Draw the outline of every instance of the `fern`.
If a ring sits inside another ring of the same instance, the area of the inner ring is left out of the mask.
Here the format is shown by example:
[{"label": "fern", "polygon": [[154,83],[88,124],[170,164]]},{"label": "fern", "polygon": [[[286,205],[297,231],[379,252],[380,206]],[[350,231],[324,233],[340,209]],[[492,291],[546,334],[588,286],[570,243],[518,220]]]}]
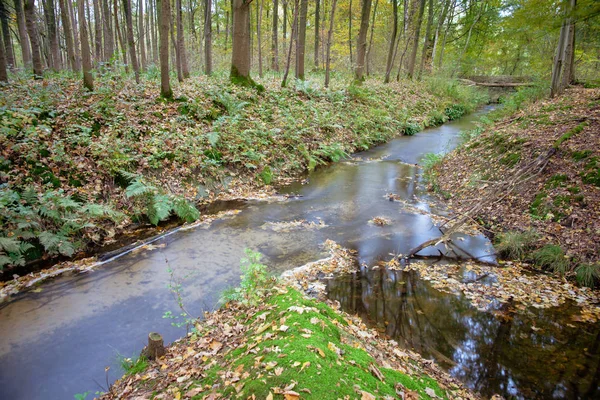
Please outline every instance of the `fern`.
[{"label": "fern", "polygon": [[38,239],[47,252],[51,253],[55,253],[58,246],[61,240],[60,236],[48,231],[44,231],[39,234]]},{"label": "fern", "polygon": [[125,193],[128,198],[135,197],[147,194],[153,193],[157,190],[155,187],[146,183],[143,179],[138,177],[126,188]]},{"label": "fern", "polygon": [[155,212],[154,216],[156,220],[151,222],[156,226],[159,222],[168,218],[173,208],[173,203],[171,199],[168,195],[155,195],[152,199],[153,205]]},{"label": "fern", "polygon": [[4,237],[0,237],[0,248],[4,249],[7,253],[19,253],[20,249],[19,245],[19,241],[13,238]]},{"label": "fern", "polygon": [[195,206],[183,198],[179,198],[174,201],[173,206],[173,210],[178,217],[183,220],[190,223],[196,221],[200,217],[200,213]]}]

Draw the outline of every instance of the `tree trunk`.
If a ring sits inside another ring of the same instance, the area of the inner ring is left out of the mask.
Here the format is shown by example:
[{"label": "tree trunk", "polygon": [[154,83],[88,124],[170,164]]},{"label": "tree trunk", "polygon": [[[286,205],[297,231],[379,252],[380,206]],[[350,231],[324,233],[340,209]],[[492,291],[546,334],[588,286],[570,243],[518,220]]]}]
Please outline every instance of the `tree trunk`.
[{"label": "tree trunk", "polygon": [[63,26],[63,31],[65,38],[66,49],[67,53],[67,57],[70,67],[72,71],[78,71],[78,68],[76,60],[74,51],[73,36],[71,26],[70,19],[68,15],[68,11],[65,0],[59,0],[59,4],[61,12],[61,18]]},{"label": "tree trunk", "polygon": [[305,58],[306,38],[307,18],[308,0],[300,0],[300,7],[299,11],[297,31],[296,50],[296,56],[295,75],[296,79],[303,80],[305,79]]},{"label": "tree trunk", "polygon": [[[175,12],[175,16],[171,14],[170,17],[170,30],[172,49],[172,61],[175,66],[177,74],[178,82],[183,82],[183,78],[181,58],[178,42],[175,33],[175,20],[177,16],[177,12]],[[177,0],[174,0],[174,3],[171,3],[171,6],[176,9],[177,7]]]},{"label": "tree trunk", "polygon": [[251,57],[250,34],[250,5],[252,0],[233,0],[233,7],[232,11],[233,15],[232,53],[232,61],[230,74],[230,78],[232,82],[244,85],[255,85],[250,76]]},{"label": "tree trunk", "polygon": [[145,41],[146,33],[144,27],[144,10],[143,6],[144,0],[138,0],[138,39],[140,56],[141,66],[141,70],[145,71],[147,67],[146,50]]},{"label": "tree trunk", "polygon": [[350,66],[352,69],[353,62],[353,58],[352,37],[352,16],[353,18],[352,9],[352,0],[349,0],[349,6],[348,27],[348,42],[349,50],[350,62]]},{"label": "tree trunk", "polygon": [[54,71],[58,71],[60,68],[60,57],[58,36],[56,20],[55,8],[55,4],[54,0],[47,0],[46,5],[44,9],[47,17],[47,28],[49,45],[50,49],[51,58],[51,67]]},{"label": "tree trunk", "polygon": [[257,24],[257,39],[258,57],[259,73],[259,77],[263,77],[262,51],[261,29],[262,21],[263,4],[264,0],[260,0],[260,6],[257,1],[257,18],[256,16]]},{"label": "tree trunk", "polygon": [[25,18],[23,10],[23,5],[21,0],[14,0],[14,4],[16,13],[16,20],[18,29],[21,48],[24,66],[27,68],[31,67],[32,60],[30,43],[28,38],[26,25]]},{"label": "tree trunk", "polygon": [[297,35],[298,16],[299,6],[299,0],[295,0],[293,15],[292,30],[290,37],[285,71],[281,86],[286,88],[291,61],[291,57],[293,46],[293,42]]},{"label": "tree trunk", "polygon": [[574,66],[573,64],[574,58],[575,22],[575,18],[572,16],[576,8],[576,0],[570,0],[567,35],[565,42],[565,48],[563,60],[564,65],[563,70],[560,91],[564,91],[572,82]]},{"label": "tree trunk", "polygon": [[119,24],[118,9],[118,0],[114,0],[113,5],[113,11],[115,24],[114,27],[117,34],[118,41],[121,48],[121,52],[126,73],[128,70],[127,58],[126,54],[127,48],[124,41],[123,37],[122,30]]},{"label": "tree trunk", "polygon": [[[102,19],[100,13],[100,9],[99,0],[93,0],[94,19],[95,37],[95,49],[96,61],[104,60],[102,42]],[[106,37],[104,40],[106,41]],[[48,1],[54,1],[50,0]]]},{"label": "tree trunk", "polygon": [[0,36],[0,82],[8,83],[7,63],[5,53],[5,48],[3,38],[4,37]]},{"label": "tree trunk", "polygon": [[431,30],[433,22],[433,0],[429,0],[428,7],[428,20],[426,28],[425,38],[423,46],[421,59],[420,63],[418,76],[421,77],[422,75],[426,60],[429,56],[429,51]]},{"label": "tree trunk", "polygon": [[3,40],[5,62],[8,68],[13,69],[16,67],[16,61],[12,45],[12,42],[10,34],[9,21],[9,13],[4,3],[4,0],[0,0],[0,20],[2,32]]},{"label": "tree trunk", "polygon": [[[564,88],[562,84],[564,79],[564,75],[568,68],[565,68],[565,64],[570,63],[571,59],[569,53],[569,59],[566,59],[568,50],[570,43],[571,15],[572,9],[575,5],[575,1],[571,0],[570,4],[565,5],[565,17],[564,17],[560,32],[559,41],[556,50],[553,66],[551,82],[551,90],[550,97],[554,97],[561,94]],[[567,78],[571,75],[569,70]]]},{"label": "tree trunk", "polygon": [[423,15],[424,14],[425,0],[419,0],[419,12],[417,18],[415,22],[415,31],[413,39],[413,45],[408,64],[408,77],[412,79],[414,75],[415,64],[418,47]]},{"label": "tree trunk", "polygon": [[332,0],[329,31],[328,30],[327,47],[326,64],[325,83],[325,87],[329,87],[330,77],[330,69],[331,49],[333,32],[334,24],[334,19],[337,0]]},{"label": "tree trunk", "polygon": [[375,0],[374,9],[372,15],[370,34],[370,36],[368,48],[366,56],[366,75],[369,76],[371,72],[370,68],[371,60],[371,55],[373,40],[375,24],[376,13],[379,0]]},{"label": "tree trunk", "polygon": [[79,28],[81,46],[83,78],[84,87],[91,91],[93,91],[94,84],[93,77],[91,72],[92,68],[91,54],[90,45],[88,39],[88,29],[85,17],[84,0],[78,0],[78,16],[80,23],[80,30]]},{"label": "tree trunk", "polygon": [[468,49],[468,48],[474,27],[479,21],[483,14],[484,13],[486,4],[484,3],[483,2],[478,13],[474,20],[469,29],[464,48],[463,49],[460,56],[459,61],[456,65],[454,71],[452,75],[454,76],[458,68],[460,68],[462,64],[462,62],[465,56]]},{"label": "tree trunk", "polygon": [[433,46],[431,60],[431,68],[435,67],[435,62],[436,54],[440,31],[446,19],[451,0],[445,0],[444,3],[442,12],[436,26],[436,30],[434,36]]},{"label": "tree trunk", "polygon": [[452,6],[451,4],[450,14],[447,21],[446,28],[444,31],[443,39],[442,41],[442,45],[440,49],[440,55],[437,64],[437,68],[439,69],[442,67],[443,63],[443,58],[448,35],[454,15],[456,3],[456,0],[452,0]]},{"label": "tree trunk", "polygon": [[111,16],[109,7],[108,0],[101,0],[102,14],[103,23],[102,25],[103,29],[104,43],[104,62],[110,62],[110,61],[114,54],[114,38],[111,23]]},{"label": "tree trunk", "polygon": [[316,0],[315,7],[315,19],[314,42],[314,66],[316,70],[319,68],[319,46],[320,40],[319,35],[320,13],[320,4],[321,0]]},{"label": "tree trunk", "polygon": [[87,20],[87,27],[89,36],[89,40],[90,48],[92,59],[92,63],[97,62],[97,58],[92,50],[91,46],[95,43],[94,39],[93,30],[93,26],[91,20],[91,8],[89,2],[89,0],[85,0],[84,7],[84,11],[88,11],[86,12]]},{"label": "tree trunk", "polygon": [[283,2],[283,35],[284,43],[285,45],[285,40],[287,37],[287,15],[288,1],[290,0],[282,0]]},{"label": "tree trunk", "polygon": [[159,38],[160,42],[159,51],[161,78],[161,96],[168,99],[173,97],[173,93],[170,85],[169,72],[169,28],[171,19],[170,17],[171,13],[170,8],[170,0],[157,0],[157,5],[160,4],[160,9],[157,13],[159,25]]},{"label": "tree trunk", "polygon": [[370,0],[363,0],[362,4],[361,17],[361,23],[358,37],[357,46],[357,62],[355,72],[355,81],[360,82],[364,81],[364,76],[365,64],[367,45],[367,38],[371,5],[372,1]]},{"label": "tree trunk", "polygon": [[25,0],[24,9],[28,34],[32,52],[32,58],[34,79],[43,79],[43,71],[42,60],[40,50],[39,39],[36,25],[35,6],[35,0]]},{"label": "tree trunk", "polygon": [[390,83],[390,77],[393,65],[393,61],[395,53],[396,45],[396,39],[398,31],[398,0],[392,0],[393,14],[393,23],[391,40],[390,45],[388,50],[388,54],[386,66],[386,72],[384,80],[384,83]]},{"label": "tree trunk", "polygon": [[124,11],[127,29],[127,38],[131,61],[136,83],[140,83],[140,74],[136,51],[135,44],[131,6],[131,0],[123,0]]},{"label": "tree trunk", "polygon": [[177,44],[180,57],[181,68],[181,72],[184,79],[189,78],[190,76],[187,58],[187,54],[185,50],[184,31],[183,21],[182,4],[182,0],[176,0],[177,8]]},{"label": "tree trunk", "polygon": [[272,58],[271,67],[274,71],[279,72],[279,65],[278,58],[279,60],[278,49],[278,14],[279,4],[278,0],[273,0],[273,4],[272,27],[272,39],[271,52]]},{"label": "tree trunk", "polygon": [[205,0],[204,19],[204,45],[205,67],[205,71],[206,75],[211,75],[213,71],[212,52],[212,0]]}]

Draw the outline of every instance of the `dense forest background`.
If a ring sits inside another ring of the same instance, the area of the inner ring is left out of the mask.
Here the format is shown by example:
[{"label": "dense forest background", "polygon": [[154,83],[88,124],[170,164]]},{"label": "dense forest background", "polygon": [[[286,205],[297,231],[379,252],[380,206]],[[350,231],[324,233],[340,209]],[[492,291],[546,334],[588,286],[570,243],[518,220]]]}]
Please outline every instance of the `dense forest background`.
[{"label": "dense forest background", "polygon": [[[171,74],[180,81],[194,73],[210,74],[229,70],[233,55],[234,65],[242,56],[254,75],[262,76],[274,72],[283,73],[292,63],[296,78],[305,78],[305,69],[310,73],[325,69],[329,53],[331,68],[334,73],[376,74],[384,76],[386,80],[429,73],[457,76],[500,74],[521,75],[549,78],[555,58],[557,46],[572,47],[571,58],[576,67],[573,79],[587,80],[597,76],[600,69],[600,20],[596,17],[600,12],[600,4],[593,0],[565,1],[541,0],[239,0],[82,0],[0,0],[0,16],[2,28],[0,69],[18,74],[33,72],[38,78],[48,71],[93,71],[100,73],[110,68],[132,73],[139,79],[139,72],[158,77],[161,45]],[[0,72],[2,81],[8,79],[7,73]]]}]

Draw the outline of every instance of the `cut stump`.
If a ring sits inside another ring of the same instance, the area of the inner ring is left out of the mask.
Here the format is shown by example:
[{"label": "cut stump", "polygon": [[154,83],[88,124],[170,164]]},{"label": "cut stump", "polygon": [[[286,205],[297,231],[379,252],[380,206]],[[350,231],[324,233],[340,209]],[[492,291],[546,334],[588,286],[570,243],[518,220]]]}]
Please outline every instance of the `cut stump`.
[{"label": "cut stump", "polygon": [[156,359],[164,356],[166,352],[165,349],[162,335],[155,332],[151,332],[148,336],[148,344],[142,351],[141,355],[145,357],[150,360]]}]

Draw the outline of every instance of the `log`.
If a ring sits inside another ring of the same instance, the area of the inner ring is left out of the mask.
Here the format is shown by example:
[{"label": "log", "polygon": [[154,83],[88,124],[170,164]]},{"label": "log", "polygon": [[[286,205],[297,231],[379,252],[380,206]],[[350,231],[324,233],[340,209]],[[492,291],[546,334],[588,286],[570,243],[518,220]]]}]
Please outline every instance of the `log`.
[{"label": "log", "polygon": [[150,360],[156,359],[164,356],[166,352],[165,349],[162,335],[155,332],[151,332],[148,336],[148,344],[142,351],[142,356],[143,356]]}]

